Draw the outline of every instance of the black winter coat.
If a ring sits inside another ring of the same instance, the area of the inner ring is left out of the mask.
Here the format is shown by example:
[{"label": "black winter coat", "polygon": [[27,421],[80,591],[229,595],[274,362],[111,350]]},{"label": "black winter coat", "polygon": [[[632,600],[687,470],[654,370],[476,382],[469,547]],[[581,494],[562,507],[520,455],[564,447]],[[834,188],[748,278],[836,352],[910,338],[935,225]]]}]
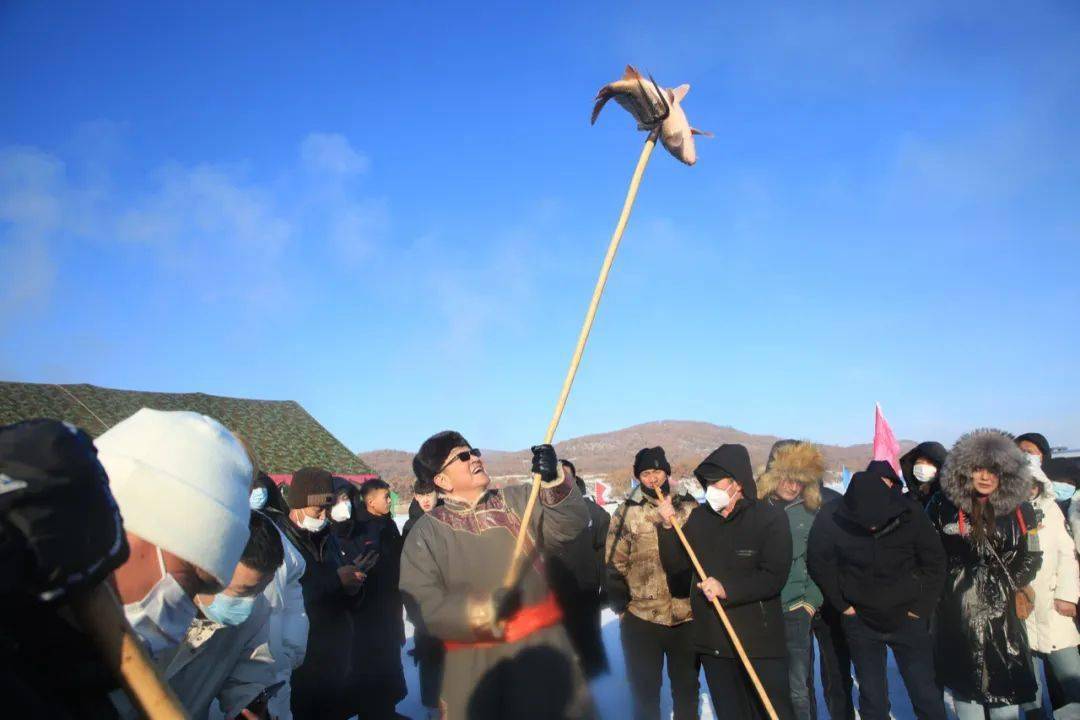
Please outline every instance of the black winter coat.
[{"label": "black winter coat", "polygon": [[[792,561],[792,539],[786,514],[782,508],[748,498],[740,499],[727,519],[707,505],[700,505],[691,513],[684,526],[684,533],[708,576],[716,578],[724,587],[728,597],[721,602],[749,657],[773,658],[786,657],[786,647],[780,593],[787,579]],[[736,657],[734,650],[716,611],[695,584],[691,596],[693,614],[695,646],[698,652],[725,658]],[[662,529],[658,531],[661,562],[669,576],[693,571],[691,562],[674,529]]]},{"label": "black winter coat", "polygon": [[355,502],[352,519],[335,525],[342,564],[354,563],[359,556],[372,549],[379,553],[377,562],[368,572],[363,587],[352,608],[354,628],[353,660],[347,695],[353,698],[353,709],[362,708],[366,693],[376,692],[383,698],[399,699],[405,696],[406,690],[400,659],[404,637],[402,596],[399,587],[402,538],[392,516],[373,516],[361,502]]},{"label": "black winter coat", "polygon": [[340,549],[337,539],[329,527],[318,533],[311,533],[298,527],[285,515],[270,513],[271,517],[293,545],[299,550],[306,563],[305,572],[300,581],[309,622],[308,643],[304,662],[292,675],[293,694],[340,695],[351,668],[353,628],[351,609],[355,602],[354,598],[346,594],[337,573],[338,568],[342,566]]},{"label": "black winter coat", "polygon": [[415,498],[410,503],[408,514],[408,518],[401,530],[401,535],[403,540],[407,537],[410,531],[415,524],[425,513]]},{"label": "black winter coat", "polygon": [[940,595],[945,573],[945,555],[937,534],[917,502],[895,492],[887,494],[890,505],[883,513],[889,518],[873,531],[869,530],[843,498],[823,506],[815,520],[808,539],[807,562],[809,573],[829,603],[842,612],[851,606],[868,626],[882,632],[897,630],[909,611],[928,622]]},{"label": "black winter coat", "polygon": [[985,541],[975,544],[970,535],[970,521],[963,537],[959,533],[959,510],[940,492],[930,500],[926,513],[940,535],[947,557],[945,588],[937,608],[935,659],[939,681],[961,698],[992,706],[1009,705],[1033,700],[1036,692],[1025,625],[1016,615],[1014,588],[1024,587],[1033,580],[1042,562],[1036,534],[1037,522],[1033,509],[1026,501],[1018,509],[1028,533],[1023,532],[1017,511],[996,519],[996,533],[991,542],[1000,564]]}]

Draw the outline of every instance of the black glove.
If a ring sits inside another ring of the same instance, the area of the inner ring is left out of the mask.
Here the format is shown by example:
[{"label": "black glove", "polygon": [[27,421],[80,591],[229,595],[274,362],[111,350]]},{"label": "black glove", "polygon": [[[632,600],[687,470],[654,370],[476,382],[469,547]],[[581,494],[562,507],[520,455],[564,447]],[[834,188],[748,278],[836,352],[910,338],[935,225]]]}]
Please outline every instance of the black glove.
[{"label": "black glove", "polygon": [[558,462],[554,448],[551,444],[543,444],[532,447],[533,456],[532,463],[532,473],[540,475],[543,481],[549,482],[559,477],[559,469]]},{"label": "black glove", "polygon": [[521,590],[517,587],[511,588],[500,588],[492,593],[492,599],[495,611],[495,621],[498,622],[505,620],[514,614],[521,607],[522,603]]}]

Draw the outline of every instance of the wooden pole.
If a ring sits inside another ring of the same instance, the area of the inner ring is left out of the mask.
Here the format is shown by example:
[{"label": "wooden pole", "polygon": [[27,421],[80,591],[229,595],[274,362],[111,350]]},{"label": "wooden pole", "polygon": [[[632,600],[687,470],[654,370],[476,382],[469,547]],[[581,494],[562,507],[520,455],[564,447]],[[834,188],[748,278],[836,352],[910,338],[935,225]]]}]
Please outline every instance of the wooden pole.
[{"label": "wooden pole", "polygon": [[[637,162],[617,225],[610,242],[578,340],[563,386],[543,442],[550,444],[553,440],[585,349],[614,258],[628,222],[644,172],[657,141],[659,129],[650,132]],[[531,491],[522,519],[513,554],[503,582],[505,587],[512,587],[517,579],[518,568],[531,517],[541,488],[541,477],[534,473]]]},{"label": "wooden pole", "polygon": [[[725,611],[717,598],[713,598],[712,603],[728,635],[757,692],[768,715],[771,720],[778,720],[775,710],[764,689]],[[677,518],[672,518],[672,524],[702,582],[709,577],[705,572],[685,535]],[[662,490],[658,487],[656,490],[658,499],[662,502],[664,498]]]},{"label": "wooden pole", "polygon": [[112,587],[105,581],[72,600],[72,610],[81,627],[90,635],[109,668],[117,676],[135,708],[148,720],[187,720],[188,715],[170,687],[161,679],[127,620]]}]

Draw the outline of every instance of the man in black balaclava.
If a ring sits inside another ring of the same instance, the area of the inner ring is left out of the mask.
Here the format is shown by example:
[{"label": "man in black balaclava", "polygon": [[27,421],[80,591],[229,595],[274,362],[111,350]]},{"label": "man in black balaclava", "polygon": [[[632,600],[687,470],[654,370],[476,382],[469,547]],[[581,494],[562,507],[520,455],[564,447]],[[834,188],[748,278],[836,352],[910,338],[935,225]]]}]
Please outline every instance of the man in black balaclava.
[{"label": "man in black balaclava", "polygon": [[944,720],[946,716],[941,692],[935,682],[932,642],[927,624],[944,585],[946,558],[937,533],[919,503],[900,493],[900,479],[889,463],[874,460],[864,472],[855,473],[842,500],[822,507],[809,535],[807,563],[810,574],[828,600],[843,613],[842,621],[859,687],[859,710],[861,718],[880,720],[890,717],[886,669],[886,647],[892,649],[917,716],[926,719]]}]

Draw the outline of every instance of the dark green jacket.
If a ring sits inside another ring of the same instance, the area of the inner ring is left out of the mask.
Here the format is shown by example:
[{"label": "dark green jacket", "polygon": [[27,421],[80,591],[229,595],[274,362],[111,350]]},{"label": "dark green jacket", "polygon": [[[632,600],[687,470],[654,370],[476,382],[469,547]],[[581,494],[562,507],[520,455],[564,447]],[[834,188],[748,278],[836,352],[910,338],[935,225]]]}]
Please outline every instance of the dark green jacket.
[{"label": "dark green jacket", "polygon": [[809,575],[806,562],[808,537],[816,515],[808,511],[801,496],[787,505],[770,495],[769,502],[783,508],[787,516],[793,542],[792,563],[786,582],[781,592],[781,606],[786,611],[803,601],[819,610],[823,602],[823,595]]}]

